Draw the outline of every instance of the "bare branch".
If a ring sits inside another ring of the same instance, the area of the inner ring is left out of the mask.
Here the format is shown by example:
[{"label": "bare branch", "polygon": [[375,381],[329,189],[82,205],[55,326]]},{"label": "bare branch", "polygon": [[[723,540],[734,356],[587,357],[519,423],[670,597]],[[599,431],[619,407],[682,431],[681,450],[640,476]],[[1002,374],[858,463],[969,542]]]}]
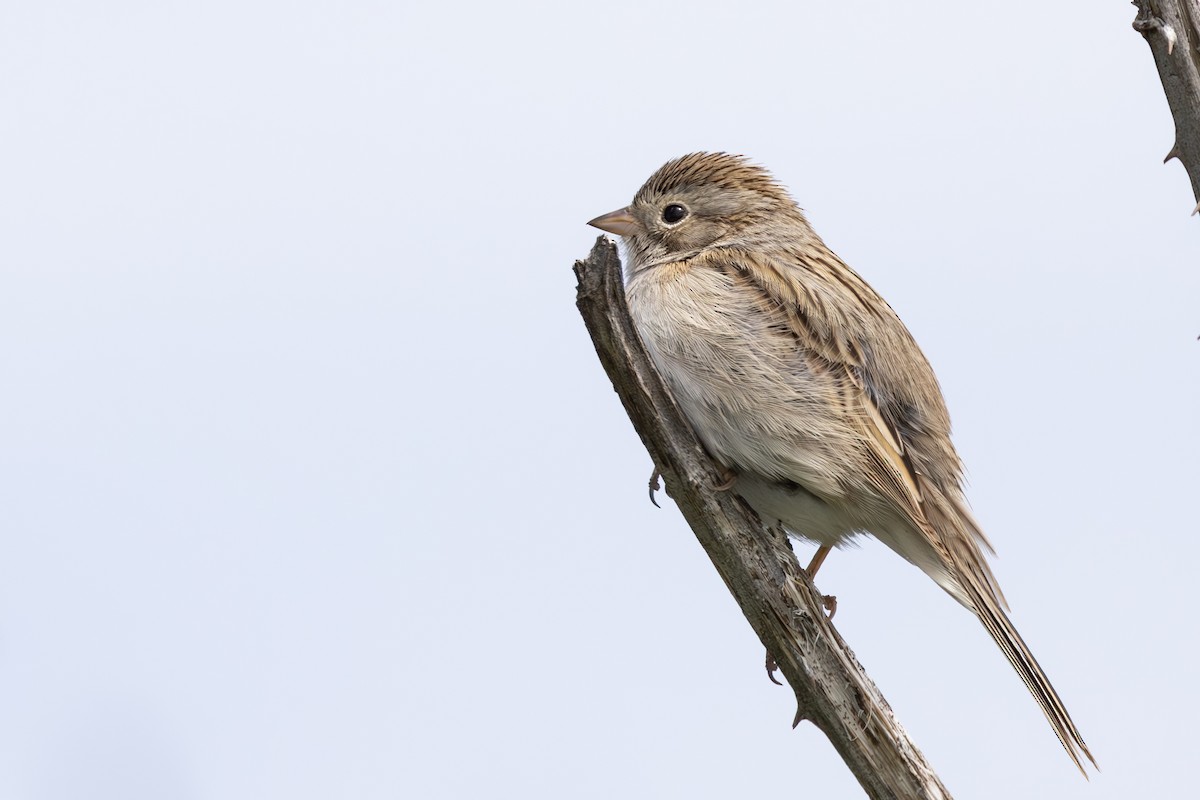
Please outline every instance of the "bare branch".
[{"label": "bare branch", "polygon": [[704,450],[657,373],[634,328],[626,304],[619,260],[614,243],[601,236],[587,259],[574,265],[578,281],[577,304],[605,369],[668,489],[745,615],[795,692],[798,722],[807,718],[826,734],[871,799],[946,800],[951,797],[825,615],[822,598],[799,565],[784,534],[764,527],[733,491],[714,491],[726,477]]},{"label": "bare branch", "polygon": [[1132,25],[1146,40],[1150,47],[1176,127],[1176,138],[1165,160],[1178,157],[1190,177],[1195,200],[1200,201],[1200,50],[1200,0],[1134,0],[1138,11]]}]

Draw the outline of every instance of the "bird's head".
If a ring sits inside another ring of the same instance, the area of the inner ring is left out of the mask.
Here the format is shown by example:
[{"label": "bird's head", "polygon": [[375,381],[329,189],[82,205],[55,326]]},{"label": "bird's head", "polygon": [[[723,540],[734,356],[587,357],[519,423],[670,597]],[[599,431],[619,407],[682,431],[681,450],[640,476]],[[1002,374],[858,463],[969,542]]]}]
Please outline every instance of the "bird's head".
[{"label": "bird's head", "polygon": [[792,199],[767,171],[738,156],[722,153],[693,153],[668,162],[653,174],[641,188],[629,206],[593,219],[587,224],[622,237],[634,266],[684,258],[709,246],[737,243],[754,238],[756,233],[772,226],[782,216],[804,220]]}]

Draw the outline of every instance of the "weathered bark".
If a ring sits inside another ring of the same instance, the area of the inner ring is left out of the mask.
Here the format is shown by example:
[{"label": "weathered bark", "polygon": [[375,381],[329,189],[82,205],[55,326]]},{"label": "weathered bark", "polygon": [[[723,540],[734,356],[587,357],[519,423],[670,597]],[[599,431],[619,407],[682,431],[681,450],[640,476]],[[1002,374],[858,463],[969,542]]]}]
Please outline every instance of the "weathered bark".
[{"label": "weathered bark", "polygon": [[691,429],[650,360],[628,314],[617,247],[601,236],[588,258],[574,265],[578,280],[577,303],[604,368],[675,501],[745,615],[795,692],[798,709],[794,724],[807,718],[825,733],[871,798],[946,799],[950,796],[823,612],[823,600],[799,565],[784,534],[764,527],[734,492],[713,490],[725,480]]},{"label": "weathered bark", "polygon": [[1178,158],[1188,173],[1197,205],[1192,213],[1200,212],[1200,49],[1200,0],[1135,0],[1138,11],[1132,26],[1143,35],[1150,47],[1176,127],[1175,141],[1165,159]]}]

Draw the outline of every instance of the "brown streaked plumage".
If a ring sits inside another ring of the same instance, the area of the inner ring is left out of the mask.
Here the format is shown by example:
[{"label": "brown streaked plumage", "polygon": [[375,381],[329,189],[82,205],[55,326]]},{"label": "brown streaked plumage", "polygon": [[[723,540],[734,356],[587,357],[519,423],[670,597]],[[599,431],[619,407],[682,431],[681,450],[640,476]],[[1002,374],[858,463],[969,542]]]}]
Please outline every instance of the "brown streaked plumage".
[{"label": "brown streaked plumage", "polygon": [[1059,740],[1082,772],[1084,758],[1096,763],[1052,685],[1006,614],[1006,603],[984,554],[993,550],[966,506],[961,487],[962,465],[950,439],[950,421],[937,380],[915,341],[890,306],[822,242],[788,194],[767,172],[739,157],[721,153],[694,153],[667,163],[644,184],[628,207],[593,220],[591,224],[622,236],[627,253],[627,298],[638,331],[685,414],[712,455],[739,476],[734,487],[768,524],[777,522],[794,535],[833,547],[862,533],[872,534],[918,567],[981,620],[1043,710]]}]

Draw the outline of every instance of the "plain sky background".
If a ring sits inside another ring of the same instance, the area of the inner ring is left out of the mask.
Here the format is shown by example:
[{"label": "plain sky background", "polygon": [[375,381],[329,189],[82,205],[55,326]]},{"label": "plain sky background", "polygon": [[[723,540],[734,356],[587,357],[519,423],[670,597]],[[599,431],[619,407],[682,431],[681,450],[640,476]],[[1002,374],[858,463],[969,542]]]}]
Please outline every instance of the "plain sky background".
[{"label": "plain sky background", "polygon": [[959,798],[1176,798],[1195,788],[1200,460],[1200,225],[1183,168],[1161,164],[1174,130],[1153,62],[1126,2],[917,6],[892,2],[694,3],[61,3],[3,3],[0,46],[0,796],[7,800],[343,798],[861,797],[856,782],[813,726],[791,730],[792,694],[766,680],[761,646],[673,505],[656,510],[645,497],[651,463],[604,376],[574,306],[573,264],[596,239],[584,221],[623,205],[662,161],[699,148],[746,153],[788,185],[826,241],[890,300],[940,374],[970,477],[969,497],[1002,556],[995,565],[1019,626],[1062,694],[1104,770],[1088,784],[1077,774],[1014,673],[975,620],[914,568],[875,543],[830,557],[818,585],[840,599],[836,624],[946,784]]}]

